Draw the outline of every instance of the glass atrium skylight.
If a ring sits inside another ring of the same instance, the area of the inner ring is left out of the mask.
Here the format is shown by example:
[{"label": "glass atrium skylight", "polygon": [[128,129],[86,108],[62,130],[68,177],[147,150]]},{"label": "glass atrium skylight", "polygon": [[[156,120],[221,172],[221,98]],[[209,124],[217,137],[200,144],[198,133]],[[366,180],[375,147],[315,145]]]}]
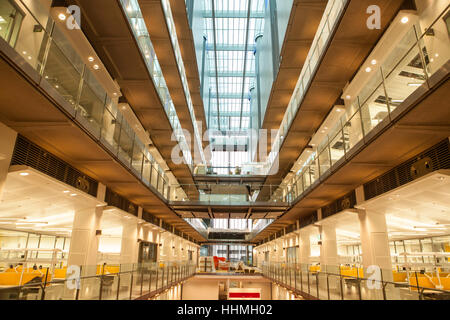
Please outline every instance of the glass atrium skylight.
[{"label": "glass atrium skylight", "polygon": [[[196,30],[202,29],[205,40],[202,49],[200,41],[196,42],[198,52],[202,52],[201,71],[203,75],[202,81],[205,112],[207,119],[208,129],[221,132],[210,135],[211,141],[216,147],[212,153],[212,166],[216,168],[215,172],[219,174],[228,174],[232,168],[239,167],[251,163],[251,158],[248,146],[250,139],[250,128],[259,129],[256,125],[252,125],[252,114],[257,111],[252,109],[252,89],[256,84],[256,62],[255,58],[256,42],[256,36],[263,34],[265,21],[265,0],[202,0],[196,7],[197,12],[194,19],[203,18]],[[221,146],[231,146],[238,145],[240,150],[220,150]]]},{"label": "glass atrium skylight", "polygon": [[250,90],[255,82],[255,37],[263,32],[264,26],[264,0],[204,0],[204,10],[203,14],[205,27],[207,62],[206,70],[209,76],[210,104],[204,103],[209,120],[210,129],[215,129],[224,132],[239,132],[250,130],[251,106],[251,95]]}]

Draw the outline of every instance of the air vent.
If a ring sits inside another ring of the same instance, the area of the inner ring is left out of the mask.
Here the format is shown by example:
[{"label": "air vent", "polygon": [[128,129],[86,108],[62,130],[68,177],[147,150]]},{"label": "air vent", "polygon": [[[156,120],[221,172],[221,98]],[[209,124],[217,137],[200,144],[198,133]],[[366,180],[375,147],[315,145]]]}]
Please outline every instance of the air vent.
[{"label": "air vent", "polygon": [[279,230],[276,234],[276,238],[280,238],[281,237],[284,235],[284,230]]},{"label": "air vent", "polygon": [[43,173],[78,189],[95,197],[97,196],[98,182],[91,178],[83,174],[79,171],[50,153],[20,135],[17,138],[11,165],[22,165],[31,167]]},{"label": "air vent", "polygon": [[137,216],[138,209],[137,205],[136,205],[132,203],[127,199],[121,196],[110,189],[106,187],[105,201],[107,202],[109,206],[113,206],[136,216]]},{"label": "air vent", "polygon": [[239,240],[244,241],[246,236],[246,234],[245,233],[225,232],[210,232],[208,236],[208,239],[211,240]]},{"label": "air vent", "polygon": [[142,219],[149,223],[154,224],[152,225],[159,226],[160,224],[160,219],[154,216],[148,212],[147,211],[143,211],[143,215]]},{"label": "air vent", "polygon": [[303,228],[312,224],[316,223],[318,220],[317,212],[314,212],[314,213],[306,217],[302,218],[299,220],[300,224],[300,228]]},{"label": "air vent", "polygon": [[325,218],[333,215],[347,209],[353,208],[356,204],[356,194],[354,190],[353,191],[343,197],[340,198],[328,205],[322,208],[322,218]]},{"label": "air vent", "polygon": [[443,169],[450,169],[450,147],[449,140],[445,138],[445,140],[433,147],[411,159],[400,165],[374,180],[364,185],[365,199],[368,200],[408,183],[418,178],[431,172]]},{"label": "air vent", "polygon": [[170,232],[172,232],[172,226],[168,223],[164,221],[162,221],[162,228]]},{"label": "air vent", "polygon": [[296,224],[289,225],[286,229],[286,234],[294,232],[296,230],[297,224],[295,223]]}]

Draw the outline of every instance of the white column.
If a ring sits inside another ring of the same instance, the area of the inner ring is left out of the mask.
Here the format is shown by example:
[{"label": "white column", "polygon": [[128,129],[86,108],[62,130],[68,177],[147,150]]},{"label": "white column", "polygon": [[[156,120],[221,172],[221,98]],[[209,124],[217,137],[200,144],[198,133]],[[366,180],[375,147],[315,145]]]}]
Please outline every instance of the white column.
[{"label": "white column", "polygon": [[377,266],[384,270],[388,271],[386,275],[386,281],[390,276],[392,280],[392,262],[391,260],[388,233],[385,215],[374,212],[369,212],[364,210],[360,210],[359,215],[361,235],[362,257],[364,268],[368,268],[370,266]]},{"label": "white column", "polygon": [[304,230],[300,230],[299,235],[299,245],[300,251],[299,262],[301,265],[302,271],[307,271],[307,267],[310,263],[311,248],[309,231],[308,233]]},{"label": "white column", "polygon": [[[390,282],[393,282],[392,262],[390,252],[387,224],[385,215],[379,213],[363,210],[359,210],[360,229],[361,233],[362,257],[364,272],[364,278],[368,278]],[[375,299],[380,300],[384,299],[383,292],[380,285],[374,282],[370,288],[367,283],[363,290],[367,291],[366,296],[370,299]],[[391,285],[387,285],[384,292],[388,300],[399,299],[399,290],[395,288]]]},{"label": "white column", "polygon": [[139,247],[138,238],[138,225],[136,221],[129,221],[131,222],[124,223],[122,233],[121,250],[120,261],[121,265],[128,266],[138,263],[138,245]]},{"label": "white column", "polygon": [[11,129],[0,122],[0,182],[0,198],[1,200],[3,191],[10,165],[17,137],[17,133]]},{"label": "white column", "polygon": [[68,266],[82,266],[84,271],[83,276],[87,272],[91,275],[95,275],[97,262],[98,240],[96,234],[96,230],[99,230],[103,208],[93,207],[95,208],[88,208],[81,210],[75,212],[72,232],[69,252],[68,261]]},{"label": "white column", "polygon": [[336,230],[335,225],[331,224],[324,223],[321,227],[321,236],[322,244],[320,247],[320,259],[321,271],[324,272],[339,274],[339,262],[337,245],[336,234]]}]

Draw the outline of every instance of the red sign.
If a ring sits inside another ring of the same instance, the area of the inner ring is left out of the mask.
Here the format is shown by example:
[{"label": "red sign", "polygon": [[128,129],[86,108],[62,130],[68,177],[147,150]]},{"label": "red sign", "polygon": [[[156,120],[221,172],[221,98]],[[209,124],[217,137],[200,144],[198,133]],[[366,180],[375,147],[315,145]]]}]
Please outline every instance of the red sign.
[{"label": "red sign", "polygon": [[230,292],[229,294],[229,298],[238,299],[260,299],[260,293],[249,292],[245,293]]}]

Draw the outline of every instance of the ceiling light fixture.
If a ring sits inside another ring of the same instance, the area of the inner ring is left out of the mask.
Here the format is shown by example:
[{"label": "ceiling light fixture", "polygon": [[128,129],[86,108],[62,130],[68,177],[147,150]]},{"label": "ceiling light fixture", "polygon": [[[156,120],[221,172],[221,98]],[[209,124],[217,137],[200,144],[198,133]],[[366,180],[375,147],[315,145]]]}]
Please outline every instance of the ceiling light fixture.
[{"label": "ceiling light fixture", "polygon": [[88,56],[88,61],[91,62],[93,62],[95,60],[94,57],[90,56],[89,58]]},{"label": "ceiling light fixture", "polygon": [[100,68],[99,65],[96,64],[92,67],[96,70],[98,70]]},{"label": "ceiling light fixture", "polygon": [[61,12],[58,16],[58,17],[61,21],[65,21],[66,19],[66,15],[62,13]]},{"label": "ceiling light fixture", "polygon": [[408,17],[403,17],[401,20],[402,23],[404,24],[408,23],[409,19]]},{"label": "ceiling light fixture", "polygon": [[375,59],[374,58],[371,62],[372,65],[376,65],[377,64],[377,60]]},{"label": "ceiling light fixture", "polygon": [[372,68],[370,67],[368,67],[364,70],[368,73],[370,73],[372,70]]},{"label": "ceiling light fixture", "polygon": [[29,173],[23,172],[19,174],[21,175],[19,176],[29,176]]}]

